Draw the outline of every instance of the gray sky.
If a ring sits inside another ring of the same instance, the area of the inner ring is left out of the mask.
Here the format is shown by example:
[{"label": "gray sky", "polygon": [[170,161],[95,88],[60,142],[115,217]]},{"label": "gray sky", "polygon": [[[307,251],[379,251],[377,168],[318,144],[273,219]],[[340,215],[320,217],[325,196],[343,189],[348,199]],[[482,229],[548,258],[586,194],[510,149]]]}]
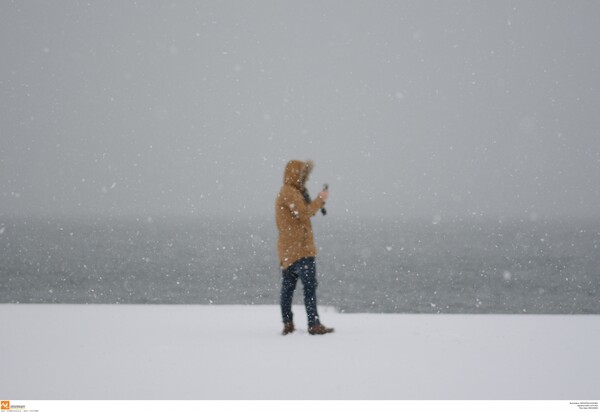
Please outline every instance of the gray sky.
[{"label": "gray sky", "polygon": [[260,1],[58,1],[0,1],[0,214],[90,213],[112,215],[270,215],[287,159],[313,159],[317,164],[308,187],[315,196],[323,182],[331,183],[330,213],[354,217],[366,215],[429,216],[600,216],[600,1],[314,1],[292,2]]}]

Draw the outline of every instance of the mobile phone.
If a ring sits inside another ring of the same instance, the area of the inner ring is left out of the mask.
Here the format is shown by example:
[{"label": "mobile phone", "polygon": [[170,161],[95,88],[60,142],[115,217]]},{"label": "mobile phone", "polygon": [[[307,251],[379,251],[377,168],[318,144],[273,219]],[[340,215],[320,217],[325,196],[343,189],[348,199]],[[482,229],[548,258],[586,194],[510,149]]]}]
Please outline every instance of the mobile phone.
[{"label": "mobile phone", "polygon": [[[327,213],[327,210],[324,208],[323,209],[322,207],[321,212],[324,217]],[[323,191],[327,191],[328,189],[328,185],[326,182],[323,186]]]}]

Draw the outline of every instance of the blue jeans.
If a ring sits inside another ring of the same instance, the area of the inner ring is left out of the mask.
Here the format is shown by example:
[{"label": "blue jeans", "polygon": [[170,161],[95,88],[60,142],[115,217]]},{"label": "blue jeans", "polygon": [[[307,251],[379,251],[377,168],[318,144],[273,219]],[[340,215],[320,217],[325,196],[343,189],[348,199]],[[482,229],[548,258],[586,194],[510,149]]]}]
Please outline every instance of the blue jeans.
[{"label": "blue jeans", "polygon": [[303,285],[304,293],[304,302],[307,314],[308,322],[309,327],[320,324],[317,309],[316,290],[318,283],[316,277],[316,266],[314,257],[307,257],[294,262],[291,266],[282,271],[281,306],[283,321],[285,323],[293,321],[292,305],[293,295],[299,277]]}]

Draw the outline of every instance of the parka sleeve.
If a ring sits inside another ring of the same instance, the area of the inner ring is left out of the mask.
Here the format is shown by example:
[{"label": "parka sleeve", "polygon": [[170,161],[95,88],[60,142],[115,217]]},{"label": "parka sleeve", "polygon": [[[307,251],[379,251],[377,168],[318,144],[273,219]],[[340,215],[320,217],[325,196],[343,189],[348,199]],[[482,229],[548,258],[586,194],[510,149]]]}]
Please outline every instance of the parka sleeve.
[{"label": "parka sleeve", "polygon": [[301,220],[308,220],[318,212],[326,203],[319,197],[315,198],[310,204],[306,204],[304,199],[300,192],[291,190],[286,193],[284,197],[284,204],[286,208],[288,208],[293,218]]}]

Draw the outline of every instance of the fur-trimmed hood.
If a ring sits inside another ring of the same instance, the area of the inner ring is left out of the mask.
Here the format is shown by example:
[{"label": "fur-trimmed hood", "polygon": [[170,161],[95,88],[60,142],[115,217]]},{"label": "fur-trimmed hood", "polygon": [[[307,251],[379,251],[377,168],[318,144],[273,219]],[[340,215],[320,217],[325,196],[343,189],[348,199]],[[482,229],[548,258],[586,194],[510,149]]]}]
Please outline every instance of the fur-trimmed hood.
[{"label": "fur-trimmed hood", "polygon": [[314,162],[310,160],[304,161],[296,160],[292,160],[287,163],[284,174],[284,185],[290,185],[298,189],[302,189],[305,185],[314,167]]}]

